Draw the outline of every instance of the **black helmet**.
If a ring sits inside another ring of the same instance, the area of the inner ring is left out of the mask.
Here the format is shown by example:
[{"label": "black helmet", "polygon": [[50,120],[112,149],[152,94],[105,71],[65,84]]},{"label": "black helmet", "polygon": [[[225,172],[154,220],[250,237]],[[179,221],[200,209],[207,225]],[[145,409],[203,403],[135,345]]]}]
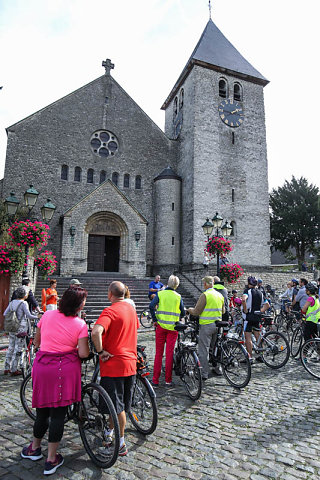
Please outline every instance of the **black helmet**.
[{"label": "black helmet", "polygon": [[309,282],[308,282],[305,288],[313,295],[316,294],[318,289],[317,288],[313,283]]},{"label": "black helmet", "polygon": [[255,277],[251,276],[249,276],[248,279],[248,284],[253,285],[251,286],[255,286],[257,285],[257,281]]}]

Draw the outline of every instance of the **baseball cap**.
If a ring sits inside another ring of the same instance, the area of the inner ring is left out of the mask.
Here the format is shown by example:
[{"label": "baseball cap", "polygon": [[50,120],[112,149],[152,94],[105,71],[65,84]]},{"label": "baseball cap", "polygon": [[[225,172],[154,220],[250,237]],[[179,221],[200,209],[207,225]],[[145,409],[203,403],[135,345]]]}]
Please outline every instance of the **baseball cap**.
[{"label": "baseball cap", "polygon": [[70,285],[82,285],[82,283],[77,279],[71,279],[70,281]]}]

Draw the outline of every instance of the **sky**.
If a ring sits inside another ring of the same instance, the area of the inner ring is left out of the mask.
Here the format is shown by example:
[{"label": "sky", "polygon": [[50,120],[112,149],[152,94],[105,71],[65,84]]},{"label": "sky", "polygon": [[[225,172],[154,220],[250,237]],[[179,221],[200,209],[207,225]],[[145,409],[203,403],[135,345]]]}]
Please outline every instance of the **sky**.
[{"label": "sky", "polygon": [[[116,80],[160,128],[164,129],[164,113],[160,108],[178,78],[200,37],[209,18],[208,0],[0,0],[0,85],[4,87],[0,91],[0,178],[3,177],[6,146],[6,128],[104,74],[101,64],[103,59],[110,58],[115,65],[112,75]],[[319,73],[318,0],[211,0],[212,20],[235,47],[270,83],[264,88],[269,170],[269,189],[276,188],[293,177],[305,176],[309,182],[320,186],[318,151],[320,96],[318,90]]]}]

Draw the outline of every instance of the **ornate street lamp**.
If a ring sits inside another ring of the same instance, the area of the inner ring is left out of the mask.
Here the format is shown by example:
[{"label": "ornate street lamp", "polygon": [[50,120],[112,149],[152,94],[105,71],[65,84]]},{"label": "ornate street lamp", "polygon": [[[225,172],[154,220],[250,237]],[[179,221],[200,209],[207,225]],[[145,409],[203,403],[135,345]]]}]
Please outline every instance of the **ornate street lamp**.
[{"label": "ornate street lamp", "polygon": [[[215,215],[212,219],[212,224],[207,217],[206,222],[202,225],[202,229],[208,240],[214,229],[215,229],[215,237],[229,237],[232,231],[232,227],[226,220],[222,227],[223,219],[216,211]],[[217,275],[219,278],[220,272],[220,255],[217,251]],[[219,234],[219,229],[221,229],[222,235]]]},{"label": "ornate street lamp", "polygon": [[15,197],[15,193],[14,192],[10,192],[10,196],[5,199],[4,201],[6,212],[9,216],[13,217],[16,214],[19,203],[18,199]]},{"label": "ornate street lamp", "polygon": [[45,222],[50,222],[50,221],[52,218],[55,211],[56,207],[51,201],[51,199],[47,199],[47,201],[41,208],[41,213],[42,217]]},{"label": "ornate street lamp", "polygon": [[30,188],[25,191],[24,196],[25,203],[29,210],[29,213],[36,203],[39,195],[39,192],[32,186],[34,185],[30,185]]},{"label": "ornate street lamp", "polygon": [[202,226],[202,230],[203,228],[204,235],[206,235],[208,240],[213,230],[214,226],[209,220],[209,218],[207,218],[205,223]]}]

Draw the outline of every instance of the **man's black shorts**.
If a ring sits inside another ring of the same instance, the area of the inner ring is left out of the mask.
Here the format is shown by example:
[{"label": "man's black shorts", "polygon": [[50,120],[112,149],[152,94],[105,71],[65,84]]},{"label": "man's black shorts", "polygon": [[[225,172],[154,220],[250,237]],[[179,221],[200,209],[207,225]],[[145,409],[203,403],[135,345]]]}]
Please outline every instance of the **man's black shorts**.
[{"label": "man's black shorts", "polygon": [[261,318],[260,316],[250,313],[246,315],[246,319],[244,323],[244,331],[246,332],[259,331],[260,329],[260,324]]},{"label": "man's black shorts", "polygon": [[114,405],[117,415],[123,411],[127,412],[130,410],[133,391],[134,384],[135,380],[135,375],[124,377],[101,377],[100,385],[104,388],[110,397]]}]

